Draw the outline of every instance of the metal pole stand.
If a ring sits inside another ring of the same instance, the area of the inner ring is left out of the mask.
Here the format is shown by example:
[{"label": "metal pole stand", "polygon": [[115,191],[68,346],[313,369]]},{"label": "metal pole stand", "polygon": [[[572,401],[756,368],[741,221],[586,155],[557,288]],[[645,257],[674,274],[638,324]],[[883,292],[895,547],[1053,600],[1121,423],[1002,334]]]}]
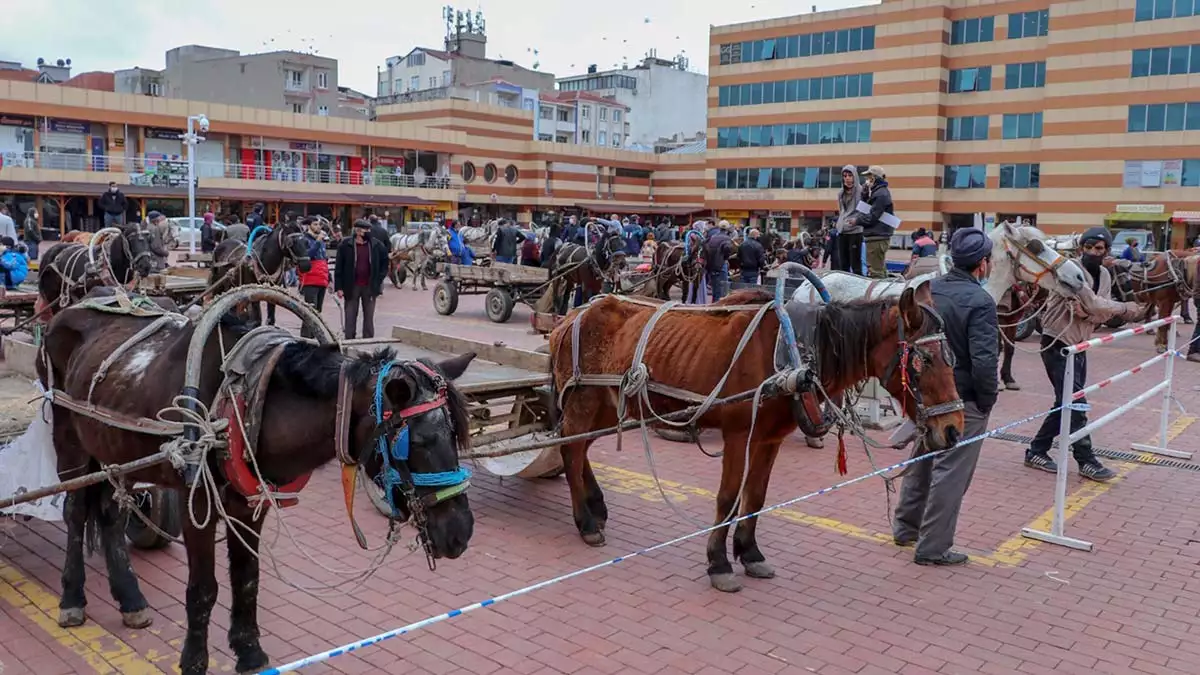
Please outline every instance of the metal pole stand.
[{"label": "metal pole stand", "polygon": [[868,429],[879,430],[890,430],[904,423],[904,418],[898,414],[897,405],[890,395],[875,378],[871,378],[864,384],[864,388],[858,402],[858,411],[863,420],[863,426]]},{"label": "metal pole stand", "polygon": [[1071,413],[1078,406],[1083,410],[1087,409],[1087,404],[1073,404],[1074,393],[1073,386],[1075,366],[1075,353],[1067,348],[1068,354],[1063,376],[1059,435],[1055,489],[1055,503],[1050,533],[1025,527],[1021,531],[1022,536],[1079,550],[1093,551],[1093,543],[1064,536],[1065,510],[1068,464],[1071,457],[1070,451],[1071,439],[1070,427]]},{"label": "metal pole stand", "polygon": [[1177,340],[1177,322],[1171,321],[1168,331],[1168,341],[1165,368],[1165,386],[1160,420],[1159,439],[1158,444],[1131,443],[1131,449],[1138,451],[1187,460],[1192,460],[1193,452],[1180,451],[1167,448],[1169,412],[1172,399],[1172,383]]}]

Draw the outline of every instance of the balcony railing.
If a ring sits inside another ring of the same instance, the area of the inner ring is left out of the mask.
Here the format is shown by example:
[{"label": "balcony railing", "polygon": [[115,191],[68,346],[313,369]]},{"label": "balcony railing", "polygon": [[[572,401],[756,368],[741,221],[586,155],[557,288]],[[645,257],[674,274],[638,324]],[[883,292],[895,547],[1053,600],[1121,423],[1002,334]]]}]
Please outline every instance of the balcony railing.
[{"label": "balcony railing", "polygon": [[[461,189],[462,182],[459,176],[433,175],[417,176],[392,166],[380,166],[360,171],[353,171],[317,166],[293,166],[215,162],[196,160],[195,172],[201,186],[207,177],[296,183],[360,185],[431,189]],[[0,152],[0,171],[11,168],[46,169],[76,171],[99,171],[127,174],[131,185],[171,187],[187,187],[187,161],[177,156],[171,158],[147,156],[131,157],[62,152]]]}]

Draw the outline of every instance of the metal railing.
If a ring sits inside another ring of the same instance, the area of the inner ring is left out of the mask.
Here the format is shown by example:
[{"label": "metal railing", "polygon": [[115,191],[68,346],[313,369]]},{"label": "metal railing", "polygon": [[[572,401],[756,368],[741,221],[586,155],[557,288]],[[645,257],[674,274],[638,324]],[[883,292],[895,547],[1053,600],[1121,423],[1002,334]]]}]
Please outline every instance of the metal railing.
[{"label": "metal railing", "polygon": [[[247,164],[196,160],[195,174],[202,186],[205,178],[219,178],[284,182],[359,185],[432,189],[461,189],[462,181],[459,176],[443,175],[414,175],[392,166],[379,166],[359,172],[318,166],[297,166],[289,164]],[[0,171],[10,168],[49,169],[75,171],[100,171],[128,174],[130,184],[144,186],[187,187],[187,160],[181,155],[165,156],[143,155],[134,157],[64,152],[0,152]]]}]

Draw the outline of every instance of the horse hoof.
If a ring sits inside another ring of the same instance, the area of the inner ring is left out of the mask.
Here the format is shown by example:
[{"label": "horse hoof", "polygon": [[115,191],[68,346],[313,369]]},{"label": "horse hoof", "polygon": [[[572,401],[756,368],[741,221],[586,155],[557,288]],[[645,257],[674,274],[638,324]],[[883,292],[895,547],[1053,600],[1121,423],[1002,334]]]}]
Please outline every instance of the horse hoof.
[{"label": "horse hoof", "polygon": [[811,448],[818,449],[824,448],[824,439],[821,437],[810,437],[806,436],[805,439],[807,446]]},{"label": "horse hoof", "polygon": [[770,579],[774,578],[776,574],[774,568],[763,560],[758,562],[743,562],[744,571],[747,577],[758,579]]},{"label": "horse hoof", "polygon": [[122,613],[122,621],[124,626],[133,629],[140,629],[145,628],[152,624],[153,618],[148,609],[145,609],[132,612]]},{"label": "horse hoof", "polygon": [[742,582],[732,573],[723,573],[721,574],[710,574],[710,583],[713,588],[719,591],[727,593],[734,593],[739,592],[742,588]]},{"label": "horse hoof", "polygon": [[235,666],[235,672],[240,673],[250,673],[259,671],[265,668],[269,665],[269,658],[265,652],[260,648],[255,648],[252,652],[239,657]]},{"label": "horse hoof", "polygon": [[593,547],[600,547],[606,544],[604,532],[596,532],[594,533],[581,533],[581,537],[586,544]]},{"label": "horse hoof", "polygon": [[85,623],[86,617],[84,607],[75,608],[61,609],[57,621],[59,627],[64,628],[78,627]]},{"label": "horse hoof", "polygon": [[1017,391],[1022,390],[1019,384],[1015,382],[1006,382],[1004,386],[1006,390]]}]

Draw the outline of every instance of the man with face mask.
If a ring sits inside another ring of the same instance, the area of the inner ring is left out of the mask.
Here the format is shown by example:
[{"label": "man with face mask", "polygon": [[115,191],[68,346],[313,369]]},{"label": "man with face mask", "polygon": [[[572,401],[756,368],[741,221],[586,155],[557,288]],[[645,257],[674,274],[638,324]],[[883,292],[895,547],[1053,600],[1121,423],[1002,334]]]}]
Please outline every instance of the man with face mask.
[{"label": "man with face mask", "polygon": [[[944,333],[954,357],[954,377],[957,391],[964,404],[965,428],[959,438],[969,438],[983,433],[998,395],[997,381],[999,333],[995,302],[982,286],[991,272],[992,242],[979,228],[963,228],[955,232],[950,245],[953,268],[946,274],[932,281],[931,290],[936,310],[944,323]],[[894,521],[894,543],[903,547],[915,545],[914,562],[920,565],[950,566],[966,563],[969,556],[951,549],[963,498],[974,474],[983,440],[948,451],[928,461],[916,463],[904,479]]]},{"label": "man with face mask", "polygon": [[[1054,389],[1054,408],[1061,405],[1067,356],[1061,354],[1064,348],[1090,339],[1096,326],[1116,317],[1138,322],[1144,315],[1145,307],[1136,303],[1122,303],[1111,299],[1111,275],[1102,263],[1111,248],[1112,234],[1104,227],[1093,227],[1083,233],[1080,239],[1081,264],[1089,278],[1077,298],[1069,298],[1055,293],[1049,294],[1042,316],[1041,360]],[[1024,466],[1052,473],[1058,472],[1057,464],[1049,454],[1059,435],[1061,410],[1046,416],[1039,430],[1026,452]],[[1090,436],[1086,436],[1073,443],[1072,450],[1082,477],[1101,482],[1111,480],[1116,474],[1100,463],[1093,451]],[[1073,393],[1086,387],[1088,352],[1074,354],[1074,370]],[[1070,429],[1072,433],[1087,425],[1087,416],[1084,411],[1071,409]],[[1076,403],[1087,404],[1082,397]]]},{"label": "man with face mask", "polygon": [[98,205],[103,214],[104,227],[124,225],[127,206],[127,199],[114,182],[109,182],[107,191],[100,196]]},{"label": "man with face mask", "polygon": [[894,215],[893,201],[884,170],[878,166],[872,166],[865,173],[866,183],[862,198],[870,207],[868,214],[858,214],[857,223],[862,229],[869,276],[879,278],[886,278],[888,274],[886,268],[886,258],[894,228],[882,221],[884,213]]}]

